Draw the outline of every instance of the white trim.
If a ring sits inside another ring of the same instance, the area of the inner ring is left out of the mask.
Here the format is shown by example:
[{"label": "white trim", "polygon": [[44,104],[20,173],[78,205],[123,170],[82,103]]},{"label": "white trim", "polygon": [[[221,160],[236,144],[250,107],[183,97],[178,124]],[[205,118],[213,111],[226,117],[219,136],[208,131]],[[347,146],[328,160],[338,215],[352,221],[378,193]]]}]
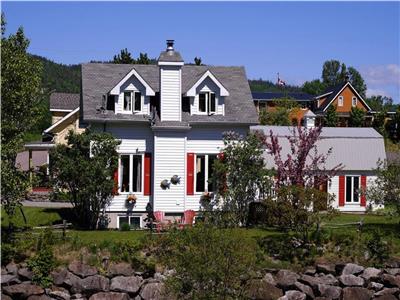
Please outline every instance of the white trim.
[{"label": "white trim", "polygon": [[78,112],[80,108],[79,107],[77,108],[56,122],[48,128],[47,129],[43,131],[43,133],[47,133],[49,132],[60,124],[73,115]]},{"label": "white trim", "polygon": [[134,68],[118,83],[118,84],[111,89],[109,93],[112,95],[119,95],[120,93],[120,91],[119,90],[123,83],[127,81],[133,74],[145,88],[146,90],[146,96],[154,96],[155,94],[155,92],[139,74]]},{"label": "white trim", "polygon": [[70,112],[74,110],[71,109],[50,109],[50,112]]},{"label": "white trim", "polygon": [[217,79],[208,69],[197,82],[185,93],[185,96],[193,97],[196,96],[196,88],[208,77],[219,87],[220,91],[220,96],[229,96],[229,92],[226,89]]},{"label": "white trim", "polygon": [[359,94],[356,90],[351,84],[350,82],[347,82],[336,95],[332,99],[329,103],[325,108],[323,111],[324,113],[326,110],[332,103],[343,90],[348,86],[350,86],[355,93],[358,97],[364,104],[368,109],[368,111],[371,111],[371,109],[365,101]]},{"label": "white trim", "polygon": [[143,228],[143,217],[142,215],[134,214],[133,215],[129,214],[130,215],[125,214],[125,215],[120,214],[118,215],[117,216],[117,229],[120,229],[120,219],[121,217],[124,218],[128,217],[128,222],[129,222],[131,217],[139,218],[140,220],[139,228]]},{"label": "white trim", "polygon": [[314,99],[319,99],[325,96],[327,96],[333,93],[332,91],[327,93],[314,97],[316,98]]},{"label": "white trim", "polygon": [[[118,152],[119,156],[118,165],[118,175],[119,179],[118,182],[120,183],[118,189],[119,194],[123,195],[127,195],[131,193],[139,195],[144,195],[144,153],[134,153],[130,152]],[[141,156],[141,191],[132,191],[133,183],[133,156]],[[121,161],[121,156],[129,156],[129,191],[127,192],[122,192],[121,190],[122,186]]]},{"label": "white trim", "polygon": [[[359,190],[361,190],[361,176],[359,175],[346,175],[345,178],[345,206],[352,206],[350,205],[360,206],[361,203],[360,198],[361,196],[359,192],[358,193],[358,197],[357,201],[354,201],[354,178],[358,177]],[[347,178],[351,177],[351,200],[349,203],[347,200]]]},{"label": "white trim", "polygon": [[159,60],[158,65],[169,66],[183,66],[184,64],[184,62],[160,62]]}]

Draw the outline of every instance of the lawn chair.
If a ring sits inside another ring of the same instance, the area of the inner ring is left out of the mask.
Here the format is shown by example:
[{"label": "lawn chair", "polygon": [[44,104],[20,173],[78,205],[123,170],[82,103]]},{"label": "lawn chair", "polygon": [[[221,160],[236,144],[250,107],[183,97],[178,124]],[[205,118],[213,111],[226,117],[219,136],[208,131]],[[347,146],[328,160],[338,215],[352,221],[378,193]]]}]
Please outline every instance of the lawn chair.
[{"label": "lawn chair", "polygon": [[156,225],[157,232],[160,233],[160,232],[163,228],[163,226],[167,224],[165,220],[165,212],[161,211],[155,211],[154,213],[155,221],[156,222],[152,223]]},{"label": "lawn chair", "polygon": [[193,221],[195,216],[195,211],[191,210],[188,210],[184,211],[184,218],[183,216],[182,222],[179,227],[182,229],[186,226],[191,226],[193,225]]}]

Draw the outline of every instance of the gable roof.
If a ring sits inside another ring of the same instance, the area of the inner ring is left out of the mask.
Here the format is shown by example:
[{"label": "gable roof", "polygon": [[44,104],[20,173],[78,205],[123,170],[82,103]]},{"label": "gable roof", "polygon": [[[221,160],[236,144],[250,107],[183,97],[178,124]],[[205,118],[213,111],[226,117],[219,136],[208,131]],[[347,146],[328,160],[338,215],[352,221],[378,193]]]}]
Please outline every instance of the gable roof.
[{"label": "gable roof", "polygon": [[115,87],[113,87],[109,93],[112,95],[118,95],[120,87],[130,78],[134,75],[145,88],[146,90],[146,96],[154,96],[155,94],[154,90],[150,87],[148,83],[141,77],[135,69],[136,68],[132,68],[132,69],[129,73],[125,75]]},{"label": "gable roof", "polygon": [[338,96],[343,90],[347,87],[351,88],[356,95],[362,102],[367,108],[370,112],[372,110],[371,109],[365,101],[357,91],[351,84],[349,81],[342,83],[333,87],[329,88],[324,92],[320,95],[315,97],[315,99],[319,99],[324,97],[327,96],[327,99],[324,101],[323,105],[318,108],[318,111],[320,111],[324,112],[329,106]]},{"label": "gable roof", "polygon": [[[320,138],[317,142],[318,153],[327,153],[331,147],[332,152],[327,161],[326,168],[330,169],[341,163],[344,165],[343,171],[371,171],[376,168],[378,160],[385,160],[386,156],[383,137],[376,131],[372,128],[330,127],[323,127]],[[287,137],[293,136],[294,127],[278,126],[260,126],[251,126],[251,131],[261,131],[268,137],[272,129],[274,135],[278,136],[278,140],[282,149],[281,154],[284,159],[291,151]],[[267,166],[271,168],[275,167],[272,156],[264,151],[264,156]]]},{"label": "gable roof", "polygon": [[65,93],[55,92],[50,95],[50,110],[53,111],[59,110],[64,111],[71,111],[79,107],[80,98],[80,94],[78,93]]},{"label": "gable roof", "polygon": [[70,112],[62,118],[60,119],[49,127],[42,132],[45,133],[53,132],[53,128],[54,129],[58,126],[63,123],[70,118],[79,112],[80,109],[79,106],[78,107],[74,109],[74,110]]},{"label": "gable roof", "polygon": [[[103,96],[107,93],[115,86],[134,68],[137,72],[155,92],[159,92],[160,73],[158,65],[140,65],[118,64],[89,63],[82,65],[82,106],[81,113],[84,121],[127,121],[148,122],[148,116],[141,115],[116,114],[112,111],[107,111],[100,113],[99,109],[103,104]],[[258,116],[255,108],[253,104],[250,90],[245,71],[243,67],[230,67],[208,66],[182,65],[182,94],[186,93],[205,73],[209,70],[222,85],[229,91],[229,96],[224,97],[225,109],[225,116],[191,116],[186,113],[182,113],[182,121],[192,123],[202,122],[211,123],[216,123],[223,122],[227,123],[258,124]]]},{"label": "gable roof", "polygon": [[220,90],[221,97],[222,96],[229,96],[229,92],[226,89],[210,71],[211,70],[207,70],[197,81],[187,92],[186,90],[185,96],[195,96],[196,92],[196,88],[207,78],[209,78],[217,85]]},{"label": "gable roof", "polygon": [[295,101],[313,101],[314,97],[311,95],[306,93],[300,92],[290,92],[286,93],[282,92],[252,92],[252,94],[253,100],[264,101],[270,101],[274,100],[288,97],[293,99]]}]

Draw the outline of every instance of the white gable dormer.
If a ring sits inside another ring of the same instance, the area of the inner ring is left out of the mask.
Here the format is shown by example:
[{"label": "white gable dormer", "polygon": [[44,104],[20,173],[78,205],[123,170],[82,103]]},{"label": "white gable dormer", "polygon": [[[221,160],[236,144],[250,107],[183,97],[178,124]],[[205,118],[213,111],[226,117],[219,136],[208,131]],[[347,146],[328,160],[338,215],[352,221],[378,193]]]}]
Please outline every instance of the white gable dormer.
[{"label": "white gable dormer", "polygon": [[226,89],[209,70],[204,73],[202,77],[187,91],[185,95],[191,97],[191,115],[224,115],[225,109],[224,97],[229,96],[229,92]]},{"label": "white gable dormer", "polygon": [[156,95],[153,90],[146,82],[136,71],[137,70],[133,69],[112,89],[111,88],[110,95],[115,95],[115,113],[126,114],[150,114],[150,96]]}]

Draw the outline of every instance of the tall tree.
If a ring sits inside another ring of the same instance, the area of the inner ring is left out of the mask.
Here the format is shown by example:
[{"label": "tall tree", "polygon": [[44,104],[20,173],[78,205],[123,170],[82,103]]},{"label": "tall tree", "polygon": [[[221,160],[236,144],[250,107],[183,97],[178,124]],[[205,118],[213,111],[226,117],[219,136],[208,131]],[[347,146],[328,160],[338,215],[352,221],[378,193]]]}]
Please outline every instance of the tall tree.
[{"label": "tall tree", "polygon": [[199,66],[202,65],[202,61],[200,57],[195,57],[194,60],[195,65]]},{"label": "tall tree", "polygon": [[378,112],[382,111],[386,112],[394,109],[393,100],[392,98],[380,95],[375,96],[375,95],[368,98],[367,97],[366,101],[370,108],[374,111]]},{"label": "tall tree", "polygon": [[350,127],[362,127],[364,123],[365,112],[361,109],[357,107],[352,107],[351,110],[349,119],[349,123]]},{"label": "tall tree", "polygon": [[332,127],[336,127],[338,123],[338,115],[336,109],[336,108],[333,104],[328,107],[325,117],[325,126]]},{"label": "tall tree", "polygon": [[113,61],[113,63],[120,64],[134,64],[135,62],[135,61],[132,57],[131,53],[125,48],[120,51],[120,54],[114,56]]},{"label": "tall tree", "polygon": [[367,97],[366,96],[366,93],[367,87],[365,82],[360,73],[353,67],[349,67],[348,72],[349,80],[352,85],[363,98]]},{"label": "tall tree", "polygon": [[330,61],[325,61],[322,72],[322,80],[323,84],[327,87],[331,87],[339,84],[345,81],[346,71],[346,65],[336,60],[328,60]]},{"label": "tall tree", "polygon": [[52,162],[50,170],[53,183],[56,188],[67,192],[79,227],[86,229],[96,229],[100,214],[111,201],[114,187],[113,173],[117,167],[118,161],[118,156],[116,149],[120,142],[116,140],[109,133],[94,133],[87,129],[83,134],[77,134],[70,130],[67,140],[67,145],[58,145],[51,150]]},{"label": "tall tree", "polygon": [[150,64],[150,59],[148,57],[147,53],[140,53],[139,57],[136,61],[137,64]]},{"label": "tall tree", "polygon": [[324,91],[326,87],[325,86],[319,79],[314,79],[316,80],[308,81],[307,81],[303,84],[302,89],[303,92],[313,95],[320,95]]},{"label": "tall tree", "polygon": [[1,156],[2,164],[1,173],[2,177],[1,194],[1,202],[5,209],[6,213],[11,216],[15,213],[15,209],[20,206],[20,202],[26,190],[27,185],[26,176],[17,169],[15,165],[16,156],[22,146],[24,136],[37,122],[41,116],[39,106],[42,98],[41,89],[41,80],[40,76],[42,69],[41,64],[30,56],[27,52],[29,41],[25,36],[21,26],[16,33],[6,37],[4,36],[6,23],[2,14],[1,27],[2,32],[1,55],[1,91],[2,95],[1,124],[1,139],[2,147]]}]

